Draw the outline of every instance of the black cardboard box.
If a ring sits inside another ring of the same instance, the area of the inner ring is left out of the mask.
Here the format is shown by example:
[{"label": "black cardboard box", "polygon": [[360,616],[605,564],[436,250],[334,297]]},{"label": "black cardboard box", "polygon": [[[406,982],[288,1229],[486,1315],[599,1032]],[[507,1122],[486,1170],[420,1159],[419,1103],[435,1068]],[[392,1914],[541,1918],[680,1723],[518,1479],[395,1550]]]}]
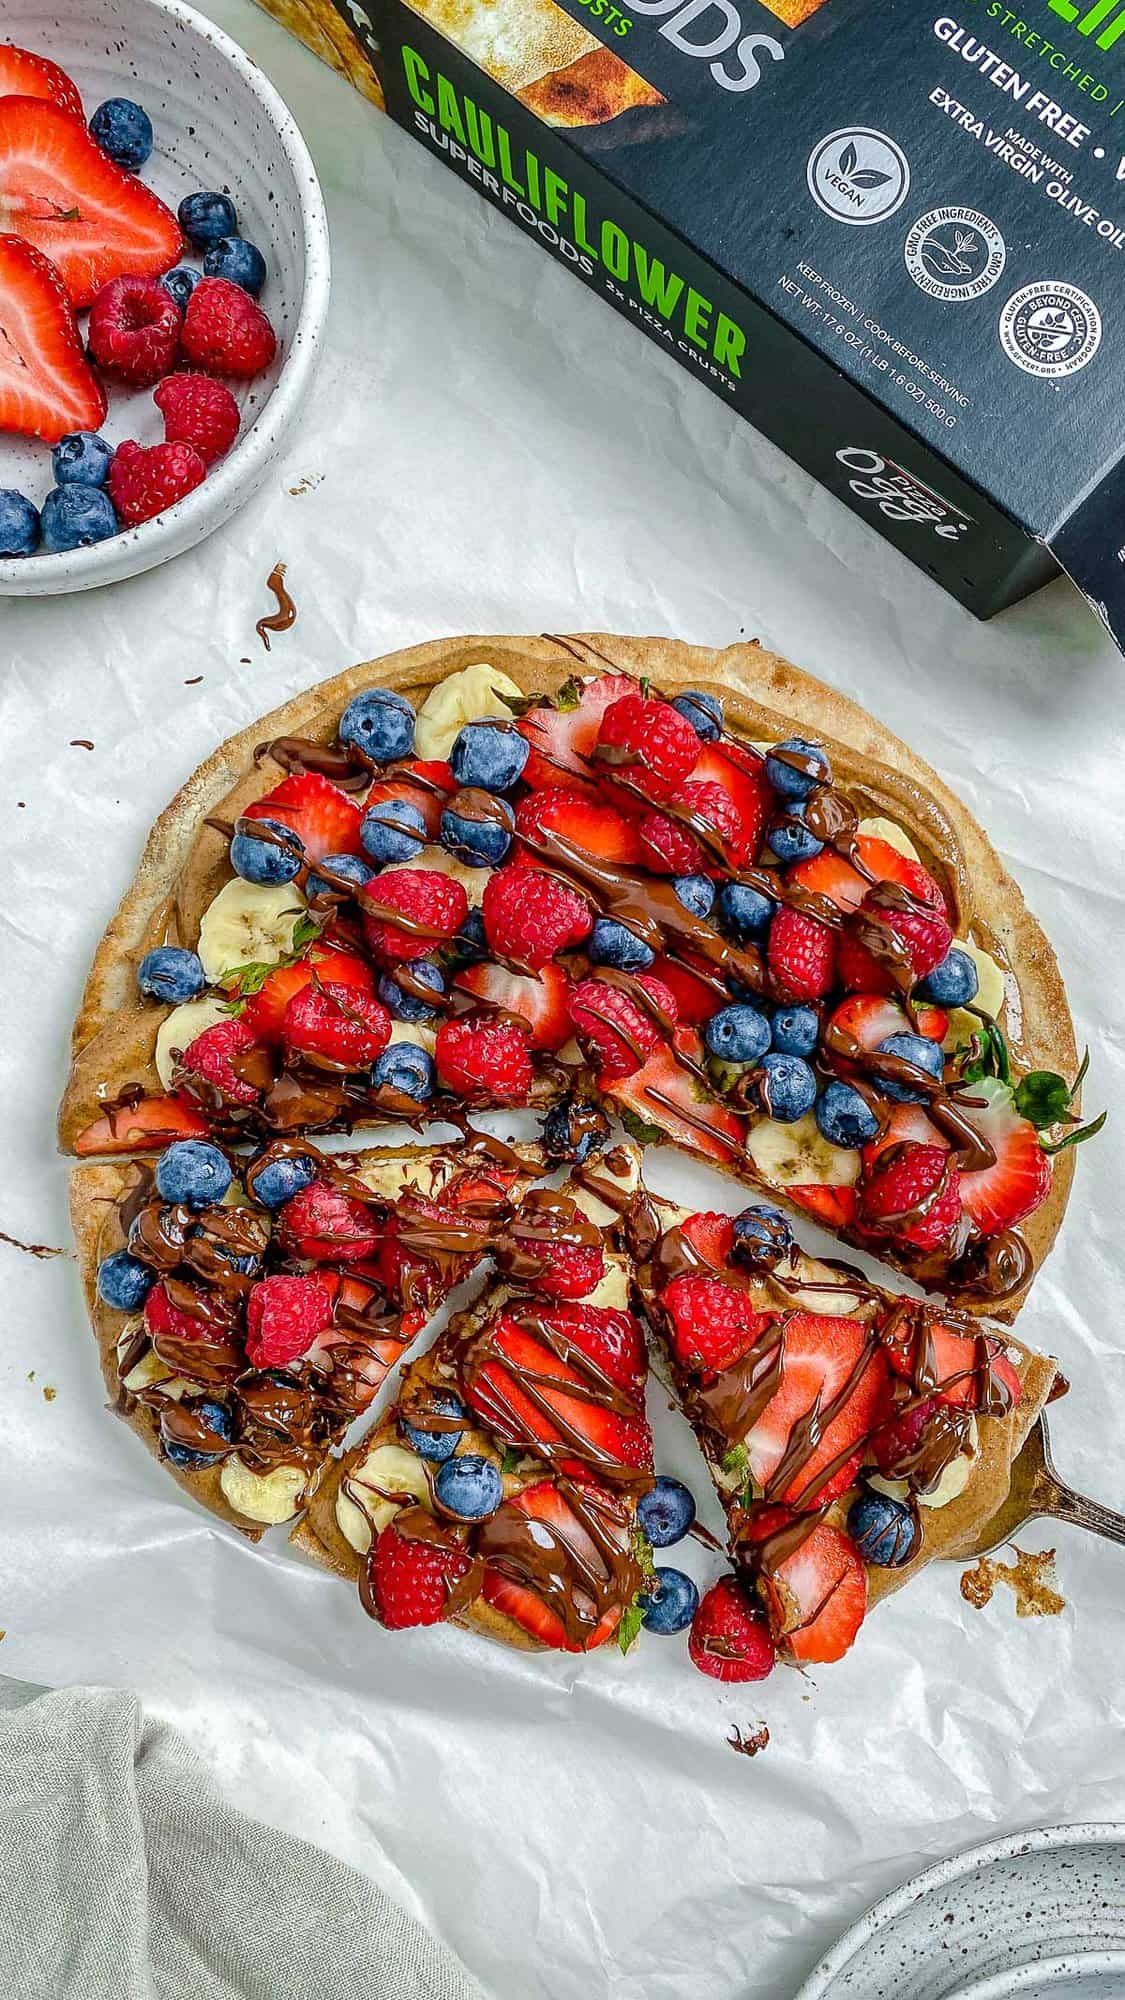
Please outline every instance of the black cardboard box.
[{"label": "black cardboard box", "polygon": [[[1125,0],[958,0],[947,11],[924,0],[476,0],[338,0],[339,16],[367,53],[391,116],[972,610],[986,618],[1066,568],[1125,645],[1125,353],[1120,312],[1125,276]],[[325,10],[330,0],[283,0],[288,17]]]}]

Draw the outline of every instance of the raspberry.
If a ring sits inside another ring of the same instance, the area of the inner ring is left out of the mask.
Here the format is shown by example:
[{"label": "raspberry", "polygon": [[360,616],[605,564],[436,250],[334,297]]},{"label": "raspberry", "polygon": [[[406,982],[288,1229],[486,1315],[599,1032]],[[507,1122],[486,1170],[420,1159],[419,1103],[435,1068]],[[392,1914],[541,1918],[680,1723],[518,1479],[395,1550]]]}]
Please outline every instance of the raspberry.
[{"label": "raspberry", "polygon": [[738,1361],[760,1336],[772,1315],[756,1310],[747,1292],[716,1277],[684,1275],[673,1279],[660,1296],[660,1305],[671,1322],[673,1355],[680,1365],[689,1369],[720,1373]]},{"label": "raspberry", "polygon": [[870,951],[859,933],[872,924],[887,934],[892,945],[896,939],[907,955],[914,982],[923,978],[945,959],[951,946],[953,933],[944,910],[914,899],[904,909],[884,899],[884,890],[868,890],[857,913],[850,919],[841,938],[838,959],[840,979],[848,990],[884,994],[895,993],[900,983],[880,958]]},{"label": "raspberry", "polygon": [[267,316],[240,286],[222,278],[204,277],[191,295],[184,316],[181,340],[184,354],[200,368],[241,379],[249,379],[270,365],[276,353],[276,338]]},{"label": "raspberry", "polygon": [[[662,1043],[661,1029],[648,1011],[632,997],[603,979],[592,977],[581,981],[571,992],[568,1003],[572,1023],[584,1049],[606,1077],[614,1080],[634,1074]],[[674,1020],[679,1012],[673,995],[660,979],[644,973],[636,981],[663,1012]]]},{"label": "raspberry", "polygon": [[[152,1341],[167,1339],[193,1341],[205,1338],[208,1333],[208,1323],[205,1317],[191,1313],[182,1306],[173,1303],[168,1294],[165,1284],[162,1280],[152,1287],[146,1297],[144,1308],[145,1329]],[[185,1295],[189,1288],[181,1284],[177,1287],[180,1294]],[[201,1306],[205,1304],[202,1294],[192,1294],[199,1297]]]},{"label": "raspberry", "polygon": [[[521,1236],[518,1219],[511,1232],[520,1250],[542,1267],[533,1276],[529,1270],[522,1270],[517,1256],[517,1276],[536,1290],[558,1299],[581,1300],[595,1290],[605,1275],[605,1257],[600,1245],[587,1245],[562,1241],[550,1242],[528,1235]],[[500,1263],[505,1266],[507,1259],[501,1254]]]},{"label": "raspberry", "polygon": [[647,865],[656,871],[676,876],[705,872],[709,857],[691,830],[656,809],[643,814],[637,825],[637,833],[644,851]]},{"label": "raspberry", "polygon": [[246,1355],[255,1368],[283,1367],[305,1354],[332,1321],[332,1302],[324,1284],[315,1276],[274,1275],[253,1285],[247,1301]]},{"label": "raspberry", "polygon": [[942,1400],[935,1396],[892,1413],[889,1419],[873,1433],[871,1440],[872,1455],[880,1472],[889,1477],[903,1476],[913,1468],[913,1460]]},{"label": "raspberry", "polygon": [[583,941],[592,927],[592,915],[586,902],[577,892],[544,871],[519,861],[498,870],[486,884],[482,901],[485,932],[492,950],[499,956],[533,972],[542,968],[559,953]]},{"label": "raspberry", "polygon": [[178,307],[156,278],[125,275],[110,280],[97,294],[91,307],[87,333],[91,355],[100,368],[132,386],[145,386],[160,379],[174,365],[179,349],[182,321]]},{"label": "raspberry", "polygon": [[798,1001],[816,1000],[825,996],[833,984],[836,955],[836,941],[831,928],[798,910],[781,908],[773,918],[768,939],[768,964],[781,997]]},{"label": "raspberry", "polygon": [[195,372],[169,375],[154,391],[154,402],[163,415],[166,441],[186,443],[194,447],[206,466],[229,451],[237,436],[240,424],[240,409],[229,389],[207,376]]},{"label": "raspberry", "polygon": [[126,526],[135,526],[154,517],[183,498],[201,484],[206,474],[206,466],[193,446],[173,441],[145,448],[131,439],[118,446],[108,474],[107,489],[120,521]]},{"label": "raspberry", "polygon": [[[365,886],[361,899],[364,931],[370,952],[389,964],[415,960],[431,955],[435,944],[447,941],[460,929],[468,914],[468,901],[463,885],[449,876],[430,870],[403,868],[382,873]],[[381,914],[368,914],[368,904],[401,913],[407,927],[401,928]],[[411,926],[416,926],[419,934],[411,934]]]},{"label": "raspberry", "polygon": [[350,1071],[372,1062],[388,1044],[392,1026],[389,1010],[373,995],[349,984],[328,983],[323,985],[313,980],[296,992],[285,1007],[281,1034],[286,1052],[322,1057]]},{"label": "raspberry", "polygon": [[694,1665],[704,1673],[725,1683],[764,1680],[775,1666],[776,1648],[765,1619],[753,1610],[734,1577],[722,1577],[703,1597],[692,1621],[688,1651]]},{"label": "raspberry", "polygon": [[180,1066],[186,1074],[183,1080],[188,1089],[199,1095],[198,1082],[211,1086],[223,1097],[239,1105],[251,1105],[257,1102],[260,1094],[259,1089],[238,1072],[237,1059],[256,1046],[254,1033],[240,1018],[232,1017],[216,1023],[194,1039],[183,1053]]},{"label": "raspberry", "polygon": [[672,798],[693,769],[702,748],[701,741],[687,719],[667,701],[634,693],[612,703],[603,714],[596,750],[597,760],[610,772],[621,768],[644,794],[657,801]]},{"label": "raspberry", "polygon": [[431,1625],[443,1620],[452,1588],[467,1574],[472,1558],[462,1547],[438,1545],[402,1534],[393,1519],[380,1533],[368,1557],[370,1591],[381,1622],[388,1630]]},{"label": "raspberry", "polygon": [[880,1155],[861,1191],[859,1202],[860,1221],[880,1234],[895,1235],[922,1249],[935,1249],[946,1240],[961,1217],[960,1177],[944,1147],[905,1142],[891,1146]]},{"label": "raspberry", "polygon": [[385,1229],[374,1210],[325,1181],[314,1181],[285,1203],[278,1216],[275,1239],[284,1253],[315,1261],[352,1261],[374,1256]]},{"label": "raspberry", "polygon": [[525,1104],[531,1091],[534,1075],[526,1034],[515,1025],[477,1015],[444,1021],[436,1033],[435,1060],[438,1076],[444,1087],[471,1101],[481,1097],[493,1104]]}]

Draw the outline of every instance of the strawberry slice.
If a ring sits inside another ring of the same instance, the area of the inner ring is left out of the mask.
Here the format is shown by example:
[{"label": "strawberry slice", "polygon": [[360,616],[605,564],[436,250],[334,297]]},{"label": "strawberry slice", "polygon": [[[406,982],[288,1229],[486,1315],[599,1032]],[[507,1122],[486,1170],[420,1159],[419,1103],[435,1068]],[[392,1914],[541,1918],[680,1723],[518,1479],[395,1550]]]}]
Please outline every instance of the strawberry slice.
[{"label": "strawberry slice", "polygon": [[937,1042],[943,1041],[948,1029],[948,1016],[942,1009],[924,1004],[916,1008],[917,1026],[913,1027],[904,1009],[890,998],[871,994],[853,994],[832,1013],[829,1025],[854,1040],[863,1051],[873,1051],[892,1035],[915,1032]]},{"label": "strawberry slice", "polygon": [[0,429],[39,437],[51,444],[71,430],[98,430],[107,410],[105,395],[87,363],[68,295],[56,268],[29,243],[13,235],[0,236]]},{"label": "strawberry slice", "polygon": [[[962,1205],[983,1237],[1021,1222],[1042,1204],[1050,1190],[1052,1177],[1051,1160],[1043,1153],[1035,1127],[1016,1111],[1011,1090],[996,1078],[982,1078],[969,1086],[963,1105],[966,1117],[997,1153],[994,1166],[977,1172],[961,1173],[960,1182]],[[984,1100],[983,1105],[970,1102],[976,1097]]]},{"label": "strawberry slice", "polygon": [[938,1147],[948,1147],[948,1142],[920,1104],[896,1104],[890,1112],[886,1125],[877,1137],[864,1147],[861,1155],[864,1179],[868,1178],[881,1154],[893,1145],[910,1144]]},{"label": "strawberry slice", "polygon": [[170,1094],[163,1096],[141,1097],[136,1102],[107,1112],[84,1128],[75,1139],[75,1153],[82,1157],[119,1152],[136,1152],[162,1149],[173,1139],[208,1137],[209,1129],[206,1120],[185,1094]]},{"label": "strawberry slice", "polygon": [[280,1042],[285,1011],[290,1000],[310,983],[315,973],[321,983],[349,987],[369,994],[373,989],[373,973],[366,961],[354,954],[328,945],[314,944],[306,957],[292,964],[280,966],[269,974],[259,991],[248,1000],[241,1016],[258,1041],[273,1043]]},{"label": "strawberry slice", "polygon": [[[859,835],[856,841],[856,852],[874,880],[898,883],[923,902],[943,912],[946,908],[944,896],[938,884],[923,866],[877,836]],[[788,879],[827,898],[843,911],[858,909],[871,882],[831,848],[825,847],[820,854],[799,863],[788,872]]]},{"label": "strawberry slice", "polygon": [[662,1044],[633,1075],[622,1078],[603,1073],[597,1078],[598,1089],[644,1125],[655,1127],[673,1144],[725,1166],[745,1160],[747,1121],[714,1098],[691,1070],[678,1060],[677,1047],[696,1061],[701,1061],[701,1045],[693,1030],[680,1026],[676,1034],[677,1049]]},{"label": "strawberry slice", "polygon": [[[848,1490],[859,1470],[866,1441],[882,1419],[887,1391],[887,1364],[882,1348],[872,1346],[866,1366],[861,1366],[869,1330],[858,1320],[801,1312],[787,1322],[782,1339],[782,1370],[779,1386],[745,1440],[752,1478],[766,1490],[784,1461],[795,1428],[816,1413],[821,1427],[810,1454],[793,1467],[781,1492],[767,1491],[767,1498],[800,1508],[827,1505]],[[847,1390],[846,1399],[829,1419],[829,1414]],[[825,1479],[821,1476],[838,1460],[837,1468]]]},{"label": "strawberry slice", "polygon": [[537,790],[521,801],[516,812],[516,835],[532,843],[532,859],[540,852],[540,844],[554,835],[563,837],[583,853],[613,865],[637,866],[645,863],[645,851],[639,839],[635,824],[613,805],[568,785],[556,785]]},{"label": "strawberry slice", "polygon": [[655,960],[650,970],[672,993],[677,1003],[679,1020],[689,1026],[699,1027],[728,1002],[725,994],[721,997],[707,980],[678,959],[673,959],[660,955]]},{"label": "strawberry slice", "polygon": [[104,283],[122,274],[159,275],[175,264],[184,246],[176,217],[138,177],[117,167],[91,139],[83,123],[55,105],[32,97],[0,97],[0,224],[33,244],[56,265],[76,311],[89,305]]},{"label": "strawberry slice", "polygon": [[604,675],[584,686],[573,706],[532,708],[517,723],[517,728],[532,748],[523,773],[523,780],[532,790],[572,783],[575,778],[589,780],[595,775],[590,756],[597,740],[602,716],[612,703],[636,692],[636,683],[626,676]]},{"label": "strawberry slice", "polygon": [[809,1184],[788,1186],[784,1191],[786,1198],[833,1230],[838,1230],[854,1225],[857,1214],[857,1195],[854,1187]]},{"label": "strawberry slice", "polygon": [[560,1049],[571,1037],[573,1032],[568,1006],[570,983],[561,967],[549,962],[535,975],[519,975],[495,963],[486,962],[457,972],[453,985],[488,1005],[519,1018],[528,1025],[532,1047],[553,1051]]},{"label": "strawberry slice", "polygon": [[[726,795],[732,808],[736,831],[723,839],[723,846],[730,863],[736,867],[756,858],[769,820],[777,803],[765,774],[764,759],[748,747],[726,741],[705,744],[691,774],[692,785],[707,783],[718,786]],[[725,837],[728,821],[722,822]]]},{"label": "strawberry slice", "polygon": [[[609,1463],[640,1468],[652,1467],[652,1435],[640,1407],[631,1415],[589,1399],[588,1378],[521,1323],[513,1312],[501,1312],[491,1330],[491,1343],[497,1355],[474,1372],[466,1371],[462,1387],[467,1400],[493,1435],[513,1445],[551,1450],[563,1470],[573,1472]],[[538,1317],[565,1340],[571,1337],[573,1323],[570,1308],[537,1309]],[[580,1308],[595,1328],[587,1330],[582,1346],[588,1354],[597,1336],[595,1316],[608,1309]]]},{"label": "strawberry slice", "polygon": [[855,1545],[842,1530],[821,1522],[807,1539],[775,1569],[763,1575],[761,1586],[772,1628],[780,1649],[787,1658],[804,1664],[833,1663],[848,1651],[863,1621],[867,1606],[866,1569]]},{"label": "strawberry slice", "polygon": [[698,1212],[687,1217],[680,1225],[681,1231],[704,1259],[719,1272],[730,1262],[734,1238],[733,1217],[715,1212]]},{"label": "strawberry slice", "polygon": [[0,45],[0,98],[12,95],[49,101],[68,115],[82,119],[84,115],[81,98],[76,86],[67,74],[49,57],[12,45]]},{"label": "strawberry slice", "polygon": [[315,771],[290,774],[271,792],[245,807],[243,818],[271,818],[290,828],[302,841],[307,858],[315,862],[333,854],[363,854],[359,833],[363,815],[359,806],[327,778]]},{"label": "strawberry slice", "polygon": [[[486,1602],[509,1617],[546,1647],[574,1652],[593,1650],[611,1636],[620,1621],[621,1607],[612,1607],[592,1630],[583,1645],[569,1639],[563,1622],[534,1590],[492,1565],[486,1567],[482,1592]],[[604,1566],[591,1537],[552,1481],[542,1481],[526,1488],[507,1503],[540,1525],[539,1538],[561,1547],[564,1567],[597,1574]]]},{"label": "strawberry slice", "polygon": [[[457,790],[457,784],[449,764],[440,760],[412,760],[392,778],[377,779],[366,796],[365,810],[376,804],[394,800],[410,804],[421,813],[427,833],[433,841],[438,840],[442,810],[447,797]],[[410,782],[412,772],[418,782]],[[335,849],[338,852],[354,850]]]},{"label": "strawberry slice", "polygon": [[[925,1351],[932,1377],[923,1386],[946,1403],[975,1410],[980,1404],[980,1385],[978,1371],[978,1336],[961,1333],[942,1322],[928,1319],[925,1328]],[[1019,1403],[1021,1391],[1018,1373],[1003,1352],[1002,1343],[994,1336],[984,1336],[989,1340],[991,1373],[1012,1395],[1013,1404]],[[887,1350],[892,1371],[908,1380],[913,1380],[914,1344],[911,1340],[907,1345],[891,1344]]]}]

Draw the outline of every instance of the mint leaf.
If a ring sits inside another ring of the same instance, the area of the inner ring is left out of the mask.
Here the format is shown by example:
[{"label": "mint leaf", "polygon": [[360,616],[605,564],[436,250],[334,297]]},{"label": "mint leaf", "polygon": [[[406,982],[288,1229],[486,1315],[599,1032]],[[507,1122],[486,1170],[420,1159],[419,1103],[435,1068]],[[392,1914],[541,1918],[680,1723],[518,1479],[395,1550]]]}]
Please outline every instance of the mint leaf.
[{"label": "mint leaf", "polygon": [[648,698],[651,691],[651,681],[649,677],[642,675],[639,681],[640,692],[644,698]]},{"label": "mint leaf", "polygon": [[652,1548],[647,1537],[640,1528],[635,1527],[632,1537],[632,1548],[637,1563],[645,1577],[650,1579],[655,1577],[656,1571]]},{"label": "mint leaf", "polygon": [[722,1473],[740,1476],[746,1471],[748,1464],[748,1451],[745,1444],[739,1443],[727,1451],[721,1462]]},{"label": "mint leaf", "polygon": [[557,711],[565,713],[570,712],[578,708],[583,690],[582,682],[576,677],[570,677],[554,695],[554,705]]},{"label": "mint leaf", "polygon": [[293,944],[295,949],[299,950],[319,937],[321,929],[321,923],[310,914],[304,912],[295,923],[293,934]]},{"label": "mint leaf", "polygon": [[1013,1095],[1016,1110],[1039,1130],[1044,1130],[1068,1118],[1073,1092],[1062,1077],[1054,1073],[1043,1071],[1032,1071],[1022,1078]]},{"label": "mint leaf", "polygon": [[1040,1139],[1041,1150],[1049,1156],[1060,1153],[1097,1135],[1104,1127],[1107,1117],[1107,1112],[1103,1110],[1093,1121],[1072,1131],[1056,1142],[1050,1143]]},{"label": "mint leaf", "polygon": [[637,1640],[643,1624],[643,1610],[639,1605],[633,1604],[626,1608],[622,1615],[616,1634],[618,1647],[623,1655],[627,1655]]},{"label": "mint leaf", "polygon": [[640,1144],[658,1143],[664,1136],[659,1127],[644,1120],[632,1110],[624,1109],[620,1113],[621,1123],[627,1133]]},{"label": "mint leaf", "polygon": [[276,963],[250,962],[240,966],[231,968],[223,974],[219,983],[224,990],[241,1001],[259,992],[267,979],[277,968]]},{"label": "mint leaf", "polygon": [[518,1448],[510,1447],[504,1453],[501,1466],[501,1473],[505,1476],[510,1476],[516,1473],[521,1462],[523,1454]]}]

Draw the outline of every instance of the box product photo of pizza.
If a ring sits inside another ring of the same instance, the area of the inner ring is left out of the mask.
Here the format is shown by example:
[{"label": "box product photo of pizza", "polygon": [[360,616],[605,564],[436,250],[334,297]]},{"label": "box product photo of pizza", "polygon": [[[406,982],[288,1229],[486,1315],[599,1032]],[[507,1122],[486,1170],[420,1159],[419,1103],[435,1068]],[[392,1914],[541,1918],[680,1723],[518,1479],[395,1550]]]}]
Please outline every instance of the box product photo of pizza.
[{"label": "box product photo of pizza", "polygon": [[1125,1114],[1125,0],[598,0],[9,0],[0,19],[0,811],[5,827],[0,1215],[0,1945],[15,2000],[1119,2000],[1125,1993],[1125,1382],[1122,1119]]}]

